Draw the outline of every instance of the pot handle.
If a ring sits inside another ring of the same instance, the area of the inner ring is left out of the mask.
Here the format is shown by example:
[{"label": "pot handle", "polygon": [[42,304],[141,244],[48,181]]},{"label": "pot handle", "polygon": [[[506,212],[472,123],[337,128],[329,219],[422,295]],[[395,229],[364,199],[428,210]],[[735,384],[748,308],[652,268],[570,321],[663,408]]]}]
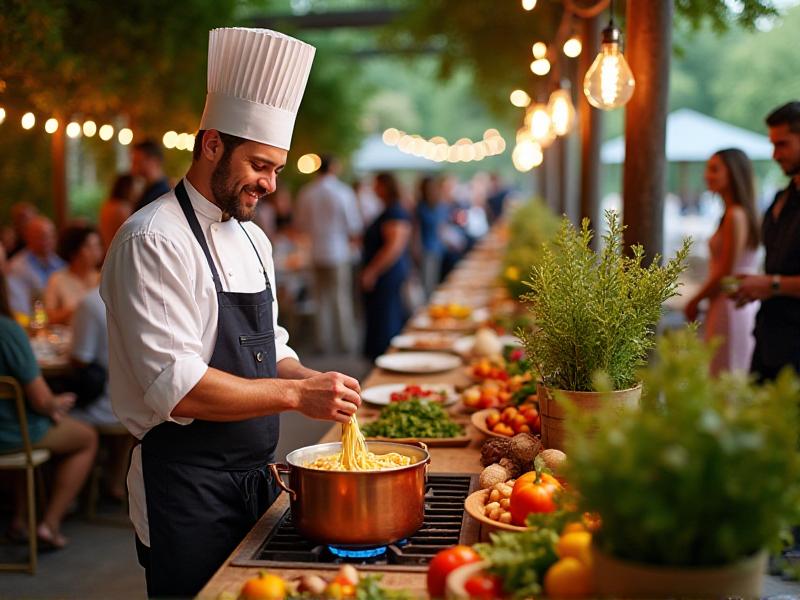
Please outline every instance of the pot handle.
[{"label": "pot handle", "polygon": [[284,482],[281,476],[282,473],[289,473],[291,468],[286,465],[275,463],[269,463],[267,466],[281,489],[290,495],[291,500],[296,500],[297,495],[295,491],[288,487]]},{"label": "pot handle", "polygon": [[[424,442],[417,440],[412,443],[425,451],[430,456],[428,446]],[[429,458],[425,465],[424,472],[426,483],[427,481],[430,462],[430,458]]]}]

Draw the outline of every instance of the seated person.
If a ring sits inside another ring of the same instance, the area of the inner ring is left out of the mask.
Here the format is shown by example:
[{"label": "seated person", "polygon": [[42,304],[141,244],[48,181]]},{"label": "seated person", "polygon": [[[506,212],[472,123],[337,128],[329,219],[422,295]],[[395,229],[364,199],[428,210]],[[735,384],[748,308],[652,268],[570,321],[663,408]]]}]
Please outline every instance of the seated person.
[{"label": "seated person", "polygon": [[[105,306],[100,296],[98,287],[87,294],[76,310],[72,322],[72,337],[71,360],[76,379],[85,383],[78,392],[78,399],[75,407],[70,411],[70,416],[95,426],[120,424],[117,418],[113,413],[107,387],[108,351],[108,343]],[[108,494],[116,500],[123,500],[125,496],[125,481],[128,459],[134,440],[132,435],[118,436],[114,435],[109,441],[114,445],[110,448],[110,463],[108,477]]]},{"label": "seated person", "polygon": [[31,218],[26,224],[23,231],[25,246],[9,261],[8,276],[11,307],[13,311],[26,315],[32,315],[33,301],[41,296],[51,275],[65,266],[64,261],[54,252],[56,241],[56,232],[52,221],[40,214]]},{"label": "seated person", "polygon": [[[60,532],[62,520],[68,508],[80,491],[93,465],[97,447],[97,434],[91,427],[66,415],[76,399],[73,394],[53,394],[41,374],[25,332],[12,318],[5,289],[5,278],[0,268],[0,375],[13,377],[22,385],[26,399],[26,414],[29,438],[34,447],[49,449],[56,464],[55,478],[42,519],[37,528],[37,536],[43,548],[63,548],[68,541]],[[23,445],[16,408],[13,403],[5,401],[0,404],[0,452],[18,451]],[[14,539],[24,539],[26,535],[26,507],[24,485],[21,478],[17,486],[17,502],[7,535]],[[0,263],[5,261],[4,251],[0,249]]]},{"label": "seated person", "polygon": [[69,323],[76,308],[88,292],[98,286],[100,276],[99,267],[103,258],[103,249],[99,234],[93,227],[85,225],[73,225],[64,229],[59,237],[58,254],[67,262],[67,266],[51,275],[43,295],[44,306],[50,323],[64,324]]}]

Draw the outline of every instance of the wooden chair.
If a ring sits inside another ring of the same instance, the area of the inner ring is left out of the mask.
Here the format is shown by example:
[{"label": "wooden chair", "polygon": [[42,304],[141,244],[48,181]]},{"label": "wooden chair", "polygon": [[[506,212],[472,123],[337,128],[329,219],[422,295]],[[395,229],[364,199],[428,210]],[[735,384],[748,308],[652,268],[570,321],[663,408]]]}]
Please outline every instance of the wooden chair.
[{"label": "wooden chair", "polygon": [[29,440],[25,403],[23,391],[16,379],[10,377],[0,376],[0,401],[4,400],[15,402],[23,444],[22,450],[17,452],[0,454],[0,470],[24,470],[26,474],[26,494],[27,502],[29,559],[26,563],[0,563],[0,571],[26,571],[31,574],[35,574],[37,563],[36,507],[34,477],[36,468],[50,459],[50,451],[46,449],[34,449]]}]

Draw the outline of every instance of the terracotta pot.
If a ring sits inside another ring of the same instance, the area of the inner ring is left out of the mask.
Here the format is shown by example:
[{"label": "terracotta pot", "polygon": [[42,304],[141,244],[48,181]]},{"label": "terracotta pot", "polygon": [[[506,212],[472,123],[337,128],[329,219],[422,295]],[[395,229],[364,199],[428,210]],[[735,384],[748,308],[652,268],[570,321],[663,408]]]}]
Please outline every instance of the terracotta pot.
[{"label": "terracotta pot", "polygon": [[541,419],[541,432],[543,447],[548,448],[554,448],[564,451],[564,446],[566,435],[565,424],[566,412],[563,405],[556,400],[554,393],[562,394],[568,397],[581,412],[588,412],[595,411],[602,407],[612,406],[621,409],[638,408],[642,390],[641,384],[629,389],[610,392],[586,392],[562,390],[555,390],[537,383],[537,394]]},{"label": "terracotta pot", "polygon": [[757,598],[761,596],[763,575],[766,571],[767,553],[763,551],[743,560],[727,565],[709,568],[658,566],[626,561],[612,557],[593,547],[593,565],[595,592],[600,597],[629,598],[673,598],[680,597],[703,598],[722,598],[726,597]]}]

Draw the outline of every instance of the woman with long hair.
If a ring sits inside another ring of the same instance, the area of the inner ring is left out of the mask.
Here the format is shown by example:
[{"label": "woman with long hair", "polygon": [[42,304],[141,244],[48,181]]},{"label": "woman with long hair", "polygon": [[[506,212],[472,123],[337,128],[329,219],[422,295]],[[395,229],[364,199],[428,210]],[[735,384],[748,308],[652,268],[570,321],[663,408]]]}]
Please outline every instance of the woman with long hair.
[{"label": "woman with long hair", "polygon": [[717,339],[718,345],[711,367],[712,375],[725,371],[748,371],[754,343],[752,334],[757,306],[754,302],[738,309],[723,289],[723,279],[738,274],[755,273],[757,266],[757,251],[760,243],[759,222],[756,210],[755,191],[752,165],[745,153],[738,149],[730,148],[716,152],[707,162],[705,178],[708,189],[719,196],[724,202],[724,212],[718,228],[709,241],[710,258],[708,276],[695,296],[689,301],[684,310],[687,320],[692,321],[697,319],[699,302],[708,298],[708,307],[704,327],[706,340]]},{"label": "woman with long hair", "polygon": [[[13,320],[7,297],[4,270],[5,254],[0,246],[0,375],[14,377],[22,387],[25,395],[28,432],[32,444],[37,448],[46,448],[52,453],[57,464],[49,500],[37,529],[37,536],[42,548],[61,548],[68,543],[60,531],[61,522],[68,508],[80,491],[93,464],[97,448],[97,435],[93,428],[66,415],[76,400],[74,394],[54,394],[42,376],[25,331]],[[11,402],[1,402],[0,407],[0,453],[18,450],[22,445],[22,437],[15,407]],[[16,508],[8,530],[8,537],[21,540],[26,536],[26,506],[23,482],[17,484]]]},{"label": "woman with long hair", "polygon": [[384,205],[384,210],[365,231],[363,243],[363,267],[360,280],[363,293],[366,321],[365,354],[373,360],[387,348],[392,337],[400,332],[407,317],[406,308],[403,303],[402,288],[410,272],[409,242],[412,228],[410,216],[401,203],[398,183],[391,173],[380,173],[375,177],[374,186],[375,192]]}]

